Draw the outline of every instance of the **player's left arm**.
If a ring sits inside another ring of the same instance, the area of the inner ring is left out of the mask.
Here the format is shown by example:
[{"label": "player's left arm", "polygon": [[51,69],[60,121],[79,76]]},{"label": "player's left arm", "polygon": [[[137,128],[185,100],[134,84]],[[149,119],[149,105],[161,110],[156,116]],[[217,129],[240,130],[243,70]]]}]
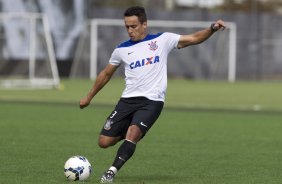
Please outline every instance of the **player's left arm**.
[{"label": "player's left arm", "polygon": [[211,36],[217,31],[221,29],[223,30],[225,29],[225,25],[224,21],[220,20],[219,20],[209,26],[210,27],[200,31],[196,32],[192,34],[186,35],[181,35],[178,43],[177,48],[179,48],[179,49],[187,47],[187,46],[199,44],[203,42],[209,38]]}]

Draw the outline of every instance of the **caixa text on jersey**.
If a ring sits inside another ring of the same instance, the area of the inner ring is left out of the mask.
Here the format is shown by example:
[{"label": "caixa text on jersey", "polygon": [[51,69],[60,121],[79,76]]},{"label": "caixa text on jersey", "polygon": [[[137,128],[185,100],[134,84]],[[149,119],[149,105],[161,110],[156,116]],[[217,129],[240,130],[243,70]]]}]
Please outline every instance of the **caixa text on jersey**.
[{"label": "caixa text on jersey", "polygon": [[152,57],[147,58],[140,60],[138,60],[135,62],[130,63],[130,69],[134,69],[140,67],[146,66],[147,65],[154,64],[160,61],[159,58],[159,56],[154,56]]}]

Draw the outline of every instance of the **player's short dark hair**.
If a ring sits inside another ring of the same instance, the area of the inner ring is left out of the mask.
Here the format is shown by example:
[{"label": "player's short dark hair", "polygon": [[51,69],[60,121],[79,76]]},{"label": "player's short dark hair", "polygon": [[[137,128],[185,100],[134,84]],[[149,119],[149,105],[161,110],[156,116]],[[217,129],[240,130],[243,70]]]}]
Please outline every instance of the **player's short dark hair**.
[{"label": "player's short dark hair", "polygon": [[140,22],[143,23],[147,21],[147,17],[144,7],[138,6],[134,6],[129,8],[124,12],[124,17],[135,16],[137,16]]}]

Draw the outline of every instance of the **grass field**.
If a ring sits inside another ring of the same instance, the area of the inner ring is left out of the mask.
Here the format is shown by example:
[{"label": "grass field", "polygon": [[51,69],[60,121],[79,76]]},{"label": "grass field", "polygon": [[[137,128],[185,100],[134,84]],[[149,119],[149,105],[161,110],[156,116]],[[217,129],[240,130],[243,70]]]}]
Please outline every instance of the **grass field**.
[{"label": "grass field", "polygon": [[[277,184],[282,182],[282,86],[279,82],[259,83],[254,83],[241,82],[233,84],[222,82],[194,82],[182,80],[170,80],[165,108],[157,122],[147,135],[138,145],[135,155],[122,169],[116,177],[115,183],[136,184],[248,184]],[[67,183],[63,173],[64,162],[72,155],[85,155],[94,167],[94,173],[86,183],[98,183],[100,177],[104,170],[111,164],[118,146],[103,150],[97,147],[97,138],[106,116],[110,113],[119,97],[123,88],[123,82],[119,79],[114,79],[97,97],[89,108],[82,110],[78,109],[78,101],[89,89],[92,83],[91,81],[63,81],[65,89],[60,91],[56,90],[0,90],[0,136],[0,183],[15,184],[36,184],[41,183],[52,184]]]}]

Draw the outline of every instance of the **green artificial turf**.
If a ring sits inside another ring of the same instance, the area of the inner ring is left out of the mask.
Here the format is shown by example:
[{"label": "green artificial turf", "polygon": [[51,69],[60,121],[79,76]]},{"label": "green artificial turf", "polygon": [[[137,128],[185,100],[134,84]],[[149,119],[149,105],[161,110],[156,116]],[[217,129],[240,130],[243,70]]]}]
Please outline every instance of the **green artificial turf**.
[{"label": "green artificial turf", "polygon": [[[120,171],[115,179],[115,183],[136,184],[214,184],[266,184],[281,183],[282,179],[282,122],[280,88],[279,83],[239,83],[231,84],[223,82],[194,82],[182,80],[170,80],[166,105],[159,119],[146,136],[138,145],[135,154]],[[118,145],[108,149],[100,149],[97,144],[97,138],[106,118],[112,110],[123,88],[122,80],[114,79],[93,102],[88,108],[81,110],[78,106],[78,101],[89,89],[92,83],[91,81],[63,81],[66,89],[62,91],[52,90],[0,90],[0,136],[0,183],[26,184],[39,183],[69,183],[64,176],[63,167],[66,160],[73,155],[82,155],[88,158],[94,168],[94,172],[86,183],[98,183],[101,175],[111,164],[114,158]]]}]

